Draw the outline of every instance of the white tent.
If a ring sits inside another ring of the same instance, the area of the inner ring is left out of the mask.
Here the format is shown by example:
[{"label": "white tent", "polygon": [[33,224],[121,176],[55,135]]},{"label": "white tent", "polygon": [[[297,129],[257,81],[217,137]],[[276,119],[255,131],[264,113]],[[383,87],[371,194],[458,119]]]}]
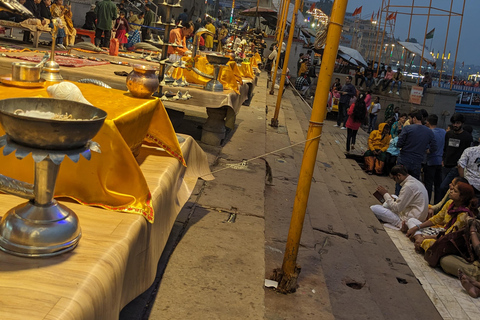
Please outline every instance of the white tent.
[{"label": "white tent", "polygon": [[[307,27],[307,23],[304,22],[305,18],[300,10],[298,10],[296,21],[296,23],[295,23],[297,27]],[[287,22],[290,23],[291,21],[295,5],[291,3],[290,2],[287,17]],[[272,0],[272,3],[274,7],[277,11],[279,16],[281,14],[280,9],[281,5],[281,1],[279,0]]]},{"label": "white tent", "polygon": [[397,42],[408,51],[413,53],[419,57],[421,57],[422,56],[422,52],[423,50],[423,59],[428,62],[433,64],[436,61],[427,50],[425,50],[421,44],[417,43],[405,42],[399,42],[401,41]]}]

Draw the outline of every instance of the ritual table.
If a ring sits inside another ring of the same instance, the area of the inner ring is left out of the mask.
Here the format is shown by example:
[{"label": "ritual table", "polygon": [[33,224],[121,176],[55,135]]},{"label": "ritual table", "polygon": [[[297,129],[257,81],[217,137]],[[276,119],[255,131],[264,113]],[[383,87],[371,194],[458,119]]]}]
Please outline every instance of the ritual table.
[{"label": "ritual table", "polygon": [[[212,179],[205,154],[191,137],[176,135],[160,99],[138,99],[123,91],[76,83],[86,99],[108,113],[107,119],[93,141],[99,143],[102,154],[93,153],[90,161],[81,158],[77,164],[66,158],[60,167],[55,194],[58,201],[71,201],[66,205],[78,215],[83,234],[76,249],[68,253],[45,259],[23,258],[0,252],[0,319],[117,319],[121,308],[149,287],[155,278],[157,264],[177,215],[191,193],[198,177],[208,180]],[[33,160],[30,155],[19,161],[13,153],[7,156],[0,155],[0,173],[29,183],[33,182]],[[28,97],[46,97],[46,89],[22,89],[0,85],[1,98]],[[25,200],[9,195],[0,194],[0,216]],[[141,144],[145,138],[149,145]]]},{"label": "ritual table", "polygon": [[[180,136],[186,140],[180,144],[187,166],[183,166],[179,161],[157,148],[143,146],[137,159],[141,170],[152,193],[152,205],[156,213],[154,224],[150,223],[140,215],[110,211],[74,203],[64,203],[78,215],[82,231],[82,237],[76,249],[68,253],[49,258],[37,259],[19,257],[0,252],[0,319],[14,320],[19,319],[103,320],[118,319],[120,310],[133,299],[145,291],[154,282],[158,261],[164,248],[177,215],[192,191],[199,175],[209,180],[210,176],[206,156],[196,142],[190,136]],[[0,194],[0,212],[4,213],[9,209],[25,201],[15,196]]]},{"label": "ritual table", "polygon": [[236,117],[242,104],[248,100],[249,92],[251,86],[244,84],[239,87],[240,95],[232,90],[225,90],[222,92],[214,92],[194,87],[175,87],[167,86],[163,87],[164,92],[169,91],[175,93],[179,91],[183,94],[188,90],[192,97],[190,100],[181,100],[163,101],[165,107],[180,105],[183,107],[192,109],[205,108],[208,117],[203,127],[201,141],[207,144],[217,146],[221,144],[226,135],[226,127],[230,130],[234,129]]}]

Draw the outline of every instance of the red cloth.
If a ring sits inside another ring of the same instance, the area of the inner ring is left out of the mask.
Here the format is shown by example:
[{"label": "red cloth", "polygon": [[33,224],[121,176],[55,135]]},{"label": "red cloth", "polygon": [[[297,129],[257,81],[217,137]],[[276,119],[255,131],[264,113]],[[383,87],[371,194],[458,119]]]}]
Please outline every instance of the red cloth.
[{"label": "red cloth", "polygon": [[[55,60],[60,66],[71,67],[77,67],[92,66],[109,64],[109,61],[93,61],[85,59],[81,59],[56,55]],[[40,62],[44,56],[23,56],[7,55],[7,57],[12,58],[34,62]]]},{"label": "red cloth", "polygon": [[353,130],[358,130],[360,127],[362,123],[363,122],[356,122],[353,120],[353,116],[352,116],[355,105],[356,104],[352,104],[349,108],[347,113],[348,115],[348,119],[346,123],[346,127]]},{"label": "red cloth", "polygon": [[128,38],[126,36],[126,30],[117,30],[116,35],[115,33],[115,38],[117,38],[118,39],[120,44],[126,44],[128,42]]}]

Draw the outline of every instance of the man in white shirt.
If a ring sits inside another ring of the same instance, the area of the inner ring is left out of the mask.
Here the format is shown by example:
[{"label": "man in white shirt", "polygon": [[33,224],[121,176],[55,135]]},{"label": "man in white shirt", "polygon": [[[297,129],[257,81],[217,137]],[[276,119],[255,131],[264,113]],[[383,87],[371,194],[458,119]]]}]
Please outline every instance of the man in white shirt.
[{"label": "man in white shirt", "polygon": [[462,154],[458,162],[458,171],[460,176],[468,180],[469,184],[472,185],[477,196],[480,194],[480,146],[476,146],[474,147],[470,147],[465,149]]},{"label": "man in white shirt", "polygon": [[377,190],[385,201],[382,205],[374,205],[370,207],[373,212],[378,219],[395,227],[401,228],[403,222],[411,218],[415,218],[422,222],[427,218],[428,210],[428,196],[427,191],[421,182],[408,174],[406,168],[401,165],[396,165],[391,170],[390,175],[392,179],[402,187],[400,191],[399,195],[396,199],[391,195],[387,191],[383,186],[378,186]]}]

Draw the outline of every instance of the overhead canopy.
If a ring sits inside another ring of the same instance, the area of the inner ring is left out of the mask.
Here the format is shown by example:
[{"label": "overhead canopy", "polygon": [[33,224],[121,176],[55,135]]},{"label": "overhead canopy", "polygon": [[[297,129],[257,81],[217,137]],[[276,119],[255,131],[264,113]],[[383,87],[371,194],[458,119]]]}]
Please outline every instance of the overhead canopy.
[{"label": "overhead canopy", "polygon": [[423,59],[429,63],[433,64],[436,60],[432,57],[428,51],[424,49],[422,45],[418,43],[406,42],[399,42],[401,41],[397,42],[408,51],[420,57],[422,57],[422,50],[423,52]]},{"label": "overhead canopy", "polygon": [[261,17],[268,16],[277,16],[277,12],[276,10],[272,8],[260,7],[252,7],[239,13],[240,15],[249,16],[263,16]]},{"label": "overhead canopy", "polygon": [[[298,9],[295,25],[299,27],[306,27],[307,23],[304,22],[305,18],[301,11],[299,10]],[[287,21],[290,25],[292,17],[295,5],[291,3],[289,3],[289,7],[287,17]],[[281,6],[281,1],[279,0],[272,0],[272,3],[278,13],[279,13]]]}]

